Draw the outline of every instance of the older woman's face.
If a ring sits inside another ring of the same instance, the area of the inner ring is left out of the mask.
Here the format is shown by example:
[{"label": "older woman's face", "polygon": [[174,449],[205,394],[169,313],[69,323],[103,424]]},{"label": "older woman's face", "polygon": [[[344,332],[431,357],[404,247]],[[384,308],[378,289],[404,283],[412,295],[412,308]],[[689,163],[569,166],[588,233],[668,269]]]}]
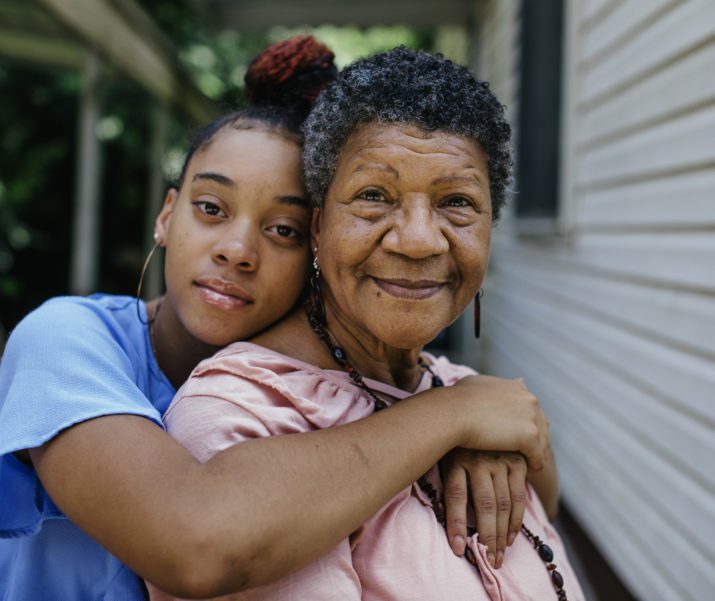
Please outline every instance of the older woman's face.
[{"label": "older woman's face", "polygon": [[487,160],[483,152],[470,140],[462,136],[440,131],[427,133],[414,126],[375,123],[364,126],[349,137],[344,146],[323,209],[314,216],[313,231],[319,250],[319,260],[326,284],[325,296],[330,308],[357,330],[368,333],[389,346],[408,349],[424,345],[461,314],[479,289],[487,266],[492,222]]}]

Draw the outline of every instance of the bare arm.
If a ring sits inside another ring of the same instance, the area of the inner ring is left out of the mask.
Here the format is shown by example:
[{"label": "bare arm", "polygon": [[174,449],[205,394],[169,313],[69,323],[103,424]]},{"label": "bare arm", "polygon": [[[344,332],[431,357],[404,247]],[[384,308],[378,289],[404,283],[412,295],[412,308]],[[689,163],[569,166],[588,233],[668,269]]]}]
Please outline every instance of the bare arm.
[{"label": "bare arm", "polygon": [[537,494],[550,520],[554,520],[557,517],[559,508],[559,482],[557,470],[551,446],[549,445],[547,451],[545,464],[543,469],[538,471],[529,471],[527,474],[527,479],[533,487]]},{"label": "bare arm", "polygon": [[[316,559],[355,529],[398,492],[420,476],[455,445],[506,450],[518,449],[533,459],[533,467],[540,468],[543,451],[538,413],[529,394],[515,395],[512,381],[483,377],[466,379],[450,389],[436,389],[408,399],[375,416],[330,430],[255,440],[228,449],[202,465],[168,435],[144,418],[120,415],[93,419],[70,428],[45,445],[31,451],[32,460],[47,491],[67,516],[141,575],[168,592],[182,596],[207,597],[251,587],[273,580]],[[511,402],[504,403],[504,387],[512,392]]]}]

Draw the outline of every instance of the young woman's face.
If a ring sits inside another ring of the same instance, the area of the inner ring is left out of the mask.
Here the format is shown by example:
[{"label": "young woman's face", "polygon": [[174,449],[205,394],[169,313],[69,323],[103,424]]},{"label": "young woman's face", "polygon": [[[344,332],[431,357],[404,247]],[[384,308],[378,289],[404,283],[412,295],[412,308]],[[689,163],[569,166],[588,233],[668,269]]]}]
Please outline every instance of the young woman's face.
[{"label": "young woman's face", "polygon": [[288,312],[297,300],[307,276],[309,261],[310,208],[300,179],[300,147],[280,134],[255,129],[239,130],[228,128],[219,133],[207,148],[191,159],[179,192],[171,191],[157,220],[157,231],[166,249],[165,275],[168,299],[182,324],[192,336],[207,344],[222,346],[254,335]]}]

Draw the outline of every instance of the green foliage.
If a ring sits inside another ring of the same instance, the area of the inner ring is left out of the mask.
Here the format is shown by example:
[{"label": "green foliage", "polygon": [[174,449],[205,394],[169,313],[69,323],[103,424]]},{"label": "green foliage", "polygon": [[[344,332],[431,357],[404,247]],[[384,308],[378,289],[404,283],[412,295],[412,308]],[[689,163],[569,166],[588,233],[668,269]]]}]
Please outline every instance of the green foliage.
[{"label": "green foliage", "polygon": [[[3,337],[25,313],[49,297],[68,293],[75,190],[80,73],[0,60],[0,96],[4,100],[0,115],[0,256],[0,349]],[[102,114],[96,130],[102,149],[102,217],[98,291],[129,294],[134,292],[144,254],[144,236],[148,210],[149,152],[154,103],[145,92],[110,70],[103,75],[101,97]],[[322,26],[308,29],[273,28],[263,33],[216,32],[206,25],[184,3],[171,0],[143,0],[139,2],[177,48],[180,59],[199,88],[227,110],[243,105],[243,77],[250,59],[268,44],[299,34],[311,33],[333,49],[340,67],[361,56],[402,44],[415,47],[431,47],[431,32],[416,32],[404,27],[375,27],[364,30],[353,27]],[[176,175],[186,146],[189,125],[181,115],[173,115],[164,166],[165,177]]]},{"label": "green foliage", "polygon": [[304,35],[311,34],[331,48],[336,56],[336,63],[340,69],[357,59],[402,45],[414,48],[429,48],[431,44],[431,33],[426,31],[416,31],[405,26],[375,26],[364,29],[352,26],[321,25],[316,27],[292,28],[277,26],[271,29],[267,35],[270,44],[297,35]]},{"label": "green foliage", "polygon": [[51,294],[65,291],[68,271],[74,167],[73,153],[77,113],[76,102],[79,80],[75,73],[57,73],[15,65],[0,63],[0,96],[4,99],[0,115],[0,197],[0,330],[9,328],[29,309]]}]

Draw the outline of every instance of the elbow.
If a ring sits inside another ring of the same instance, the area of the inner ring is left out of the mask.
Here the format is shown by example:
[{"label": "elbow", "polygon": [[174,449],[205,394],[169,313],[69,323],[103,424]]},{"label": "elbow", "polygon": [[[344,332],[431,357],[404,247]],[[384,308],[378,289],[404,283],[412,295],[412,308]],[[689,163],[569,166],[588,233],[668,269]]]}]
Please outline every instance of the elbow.
[{"label": "elbow", "polygon": [[221,537],[210,537],[203,533],[184,531],[182,542],[173,546],[171,551],[165,554],[159,566],[148,578],[157,588],[173,597],[185,599],[206,599],[243,591],[254,586],[251,568],[254,562],[250,561],[247,550],[233,548],[234,554],[227,554],[228,545],[221,546]]},{"label": "elbow", "polygon": [[222,570],[208,565],[203,561],[192,561],[181,569],[163,590],[177,597],[184,599],[203,599],[212,598],[243,591],[248,588],[249,577],[240,570],[234,570],[231,574],[227,574]]},{"label": "elbow", "polygon": [[254,575],[257,560],[256,553],[252,553],[250,549],[243,546],[236,548],[234,544],[231,554],[227,551],[228,545],[223,546],[219,543],[220,537],[209,540],[205,539],[198,541],[185,568],[185,576],[183,580],[183,589],[195,598],[209,598],[233,593],[237,593],[256,586]]},{"label": "elbow", "polygon": [[225,569],[225,564],[220,563],[212,565],[211,562],[197,555],[189,559],[187,553],[187,559],[175,565],[171,572],[156,580],[156,586],[173,597],[184,599],[207,599],[243,591],[250,587],[250,579],[247,573],[237,566],[230,569]]}]

